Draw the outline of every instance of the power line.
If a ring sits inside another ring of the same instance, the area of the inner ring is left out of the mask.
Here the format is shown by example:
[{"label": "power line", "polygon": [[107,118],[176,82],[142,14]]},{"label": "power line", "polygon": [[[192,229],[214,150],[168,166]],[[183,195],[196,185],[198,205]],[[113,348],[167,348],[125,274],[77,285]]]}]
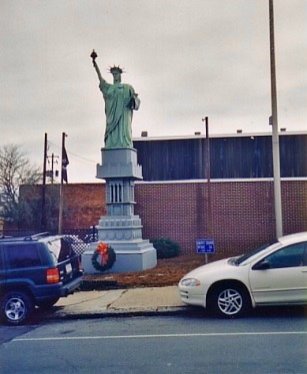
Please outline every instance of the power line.
[{"label": "power line", "polygon": [[[80,155],[70,151],[69,149],[70,148],[66,146],[67,153],[72,156],[76,158],[92,164],[97,164],[97,160],[92,160],[84,157]],[[50,144],[59,150],[61,149],[58,145],[52,142],[48,141],[49,145]]]},{"label": "power line", "polygon": [[89,159],[88,159],[84,157],[74,153],[70,151],[68,151],[69,154],[77,158],[90,163],[94,163],[96,165],[97,163],[97,159],[96,161]]}]

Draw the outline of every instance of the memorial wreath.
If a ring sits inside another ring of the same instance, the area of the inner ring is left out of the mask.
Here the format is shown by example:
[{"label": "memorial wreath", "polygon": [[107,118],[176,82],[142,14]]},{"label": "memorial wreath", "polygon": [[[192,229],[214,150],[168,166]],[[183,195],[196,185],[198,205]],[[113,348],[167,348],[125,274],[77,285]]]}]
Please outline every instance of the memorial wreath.
[{"label": "memorial wreath", "polygon": [[97,245],[96,249],[93,254],[92,259],[92,264],[95,269],[102,272],[111,268],[113,265],[116,259],[116,254],[113,248],[106,243],[101,242]]}]

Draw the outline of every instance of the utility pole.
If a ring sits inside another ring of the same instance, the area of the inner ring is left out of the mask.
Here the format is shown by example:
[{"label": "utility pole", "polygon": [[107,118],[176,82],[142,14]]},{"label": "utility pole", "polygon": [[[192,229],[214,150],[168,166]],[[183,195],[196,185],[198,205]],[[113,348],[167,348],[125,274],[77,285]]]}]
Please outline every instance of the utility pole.
[{"label": "utility pole", "polygon": [[274,28],[274,17],[273,0],[269,0],[270,36],[270,55],[271,77],[271,94],[272,116],[272,141],[273,163],[274,191],[275,220],[276,224],[276,237],[277,239],[283,235],[282,210],[281,192],[280,171],[280,161],[279,140],[278,127],[277,104],[276,74],[275,51]]},{"label": "utility pole", "polygon": [[[208,190],[207,197],[207,232],[208,238],[211,238],[212,232],[212,215],[211,194],[211,172],[210,168],[211,164],[210,155],[210,146],[209,127],[208,116],[207,116],[201,120],[205,122],[206,144],[206,157],[205,172],[207,180],[207,192]],[[208,257],[207,252],[205,255],[205,260],[207,264],[208,262]]]},{"label": "utility pole", "polygon": [[53,186],[54,180],[54,153],[52,153],[51,160],[51,183]]},{"label": "utility pole", "polygon": [[47,156],[48,163],[49,165],[49,160],[51,157],[51,170],[48,170],[47,173],[48,177],[50,177],[52,186],[54,183],[55,175],[57,178],[58,174],[58,170],[54,171],[54,166],[55,162],[57,165],[58,163],[57,159],[59,159],[59,157],[58,155],[54,155],[54,153],[53,152],[51,156]]},{"label": "utility pole", "polygon": [[206,174],[208,186],[208,235],[211,236],[212,232],[212,219],[211,198],[211,169],[210,150],[210,146],[209,127],[208,118],[206,115],[205,119],[206,137]]},{"label": "utility pole", "polygon": [[65,137],[67,136],[63,131],[62,136],[62,145],[61,164],[61,178],[60,187],[59,206],[59,211],[58,230],[58,234],[62,234],[62,227],[63,209],[63,185],[64,177],[63,168],[63,164],[64,154],[66,154],[65,147]]},{"label": "utility pole", "polygon": [[44,149],[43,168],[43,174],[42,191],[42,195],[41,214],[41,230],[44,231],[45,231],[46,227],[46,214],[45,210],[46,200],[46,171],[47,151],[47,133],[45,133],[44,142]]}]

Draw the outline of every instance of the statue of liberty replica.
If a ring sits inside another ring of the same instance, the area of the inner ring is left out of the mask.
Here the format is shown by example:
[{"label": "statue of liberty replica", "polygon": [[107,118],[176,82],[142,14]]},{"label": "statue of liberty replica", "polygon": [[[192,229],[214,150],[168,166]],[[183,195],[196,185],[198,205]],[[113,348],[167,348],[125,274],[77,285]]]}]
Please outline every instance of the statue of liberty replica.
[{"label": "statue of liberty replica", "polygon": [[106,125],[105,135],[104,139],[105,143],[105,148],[132,148],[132,130],[131,126],[133,114],[133,110],[138,110],[140,103],[140,101],[132,86],[128,84],[121,83],[121,76],[123,72],[119,66],[114,66],[110,68],[110,72],[113,76],[113,84],[108,83],[102,76],[99,68],[95,60],[98,55],[93,51],[92,55],[94,67],[97,73],[99,80],[99,87],[103,95],[105,103]]},{"label": "statue of liberty replica", "polygon": [[[106,180],[106,216],[101,217],[97,227],[99,240],[106,243],[113,248],[116,254],[116,260],[111,270],[112,272],[139,271],[155,267],[157,263],[156,251],[148,240],[142,239],[142,226],[140,217],[134,214],[135,199],[134,194],[135,180],[142,180],[142,168],[137,163],[137,151],[133,148],[132,137],[132,125],[133,111],[139,109],[140,101],[134,89],[131,85],[123,83],[121,78],[123,71],[119,66],[113,66],[109,70],[113,77],[113,83],[108,83],[103,77],[96,61],[97,55],[93,50],[91,56],[99,81],[99,88],[103,96],[105,108],[106,123],[104,139],[104,146],[101,150],[101,164],[97,166],[97,178]],[[85,270],[91,272],[90,265],[85,252],[83,259]]]}]

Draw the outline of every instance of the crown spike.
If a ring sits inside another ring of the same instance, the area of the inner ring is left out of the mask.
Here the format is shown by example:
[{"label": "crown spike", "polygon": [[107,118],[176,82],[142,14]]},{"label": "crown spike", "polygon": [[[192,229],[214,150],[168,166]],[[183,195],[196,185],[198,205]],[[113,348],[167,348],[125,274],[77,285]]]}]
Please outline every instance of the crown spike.
[{"label": "crown spike", "polygon": [[122,68],[119,66],[114,65],[114,66],[109,68],[109,72],[113,74],[113,72],[117,71],[121,74],[124,72]]}]

